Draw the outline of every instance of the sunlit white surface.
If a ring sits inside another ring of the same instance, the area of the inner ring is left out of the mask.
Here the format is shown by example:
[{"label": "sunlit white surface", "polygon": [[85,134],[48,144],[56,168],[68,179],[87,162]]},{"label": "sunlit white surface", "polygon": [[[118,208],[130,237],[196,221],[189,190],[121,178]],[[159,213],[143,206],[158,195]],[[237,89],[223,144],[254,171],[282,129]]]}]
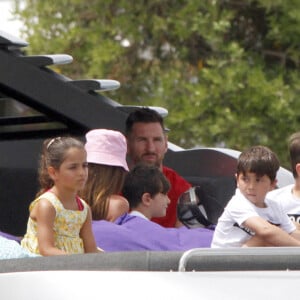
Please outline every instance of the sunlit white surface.
[{"label": "sunlit white surface", "polygon": [[0,281],[1,299],[44,300],[62,299],[66,300],[89,299],[150,299],[173,299],[211,299],[233,300],[262,299],[283,299],[297,295],[300,284],[300,271],[264,271],[256,272],[252,271],[234,272],[141,272],[110,271],[46,271],[42,272],[10,273],[0,274]]},{"label": "sunlit white surface", "polygon": [[9,0],[0,0],[0,30],[4,31],[14,36],[19,37],[20,37],[20,30],[22,26],[22,24],[19,20],[15,20],[11,12],[12,12],[13,6],[13,1]]}]

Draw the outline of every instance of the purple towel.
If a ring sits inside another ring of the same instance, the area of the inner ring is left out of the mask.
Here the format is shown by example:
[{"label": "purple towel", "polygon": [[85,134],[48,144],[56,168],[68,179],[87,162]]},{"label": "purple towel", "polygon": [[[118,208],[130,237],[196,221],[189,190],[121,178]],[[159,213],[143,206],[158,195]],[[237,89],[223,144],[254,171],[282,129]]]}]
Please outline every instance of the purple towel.
[{"label": "purple towel", "polygon": [[132,216],[128,214],[124,214],[113,223],[106,221],[93,221],[92,226],[98,248],[99,247],[108,252],[117,251],[137,251],[141,250],[160,251],[183,251],[194,248],[205,248],[210,247],[213,233],[213,230],[202,228],[197,228],[189,229],[185,227],[175,228],[166,228],[148,220],[136,216]]}]

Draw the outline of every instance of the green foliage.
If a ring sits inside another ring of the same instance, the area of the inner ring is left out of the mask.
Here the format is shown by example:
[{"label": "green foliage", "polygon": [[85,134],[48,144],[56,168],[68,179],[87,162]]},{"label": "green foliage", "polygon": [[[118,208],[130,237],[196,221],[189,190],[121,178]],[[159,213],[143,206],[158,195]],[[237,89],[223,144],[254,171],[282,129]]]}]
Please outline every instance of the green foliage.
[{"label": "green foliage", "polygon": [[16,13],[25,23],[23,33],[26,40],[30,43],[29,52],[34,54],[49,53],[66,53],[74,56],[74,61],[71,65],[62,67],[62,72],[72,78],[111,78],[121,82],[121,89],[107,94],[122,104],[163,106],[169,110],[169,115],[166,120],[167,127],[171,129],[170,140],[186,148],[204,145],[226,147],[241,150],[254,144],[261,144],[271,147],[279,156],[283,165],[289,167],[286,142],[288,136],[299,129],[299,121],[298,113],[300,106],[298,97],[300,90],[299,57],[300,23],[300,1],[296,0],[219,1],[215,0],[190,1],[186,0],[145,0],[141,1],[115,0],[68,0],[50,1],[24,0],[25,7],[17,7]]}]

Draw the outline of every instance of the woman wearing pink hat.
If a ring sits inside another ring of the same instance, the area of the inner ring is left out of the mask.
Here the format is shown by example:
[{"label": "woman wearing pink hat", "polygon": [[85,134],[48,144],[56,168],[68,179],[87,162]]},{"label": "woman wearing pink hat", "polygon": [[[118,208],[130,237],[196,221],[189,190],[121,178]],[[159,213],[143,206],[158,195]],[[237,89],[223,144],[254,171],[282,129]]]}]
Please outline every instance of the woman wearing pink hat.
[{"label": "woman wearing pink hat", "polygon": [[86,141],[85,148],[87,152],[87,158],[89,174],[87,182],[80,196],[87,201],[91,208],[93,220],[101,220],[114,221],[123,214],[129,211],[129,204],[127,200],[120,195],[126,173],[128,172],[128,168],[126,160],[127,145],[126,140],[123,134],[117,131],[104,129],[97,129],[89,131],[86,135]]}]

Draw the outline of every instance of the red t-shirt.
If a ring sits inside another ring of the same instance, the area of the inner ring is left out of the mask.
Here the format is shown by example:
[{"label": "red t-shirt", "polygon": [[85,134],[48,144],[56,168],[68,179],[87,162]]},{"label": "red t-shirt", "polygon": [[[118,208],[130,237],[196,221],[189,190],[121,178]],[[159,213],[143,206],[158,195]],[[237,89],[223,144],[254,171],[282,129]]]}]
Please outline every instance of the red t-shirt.
[{"label": "red t-shirt", "polygon": [[174,171],[174,170],[167,167],[163,166],[163,173],[168,179],[170,183],[171,187],[168,196],[170,200],[170,204],[168,206],[165,217],[155,218],[150,219],[154,222],[159,224],[164,227],[175,227],[176,222],[177,218],[177,205],[178,199],[181,194],[186,191],[191,187],[190,183],[189,183]]}]

